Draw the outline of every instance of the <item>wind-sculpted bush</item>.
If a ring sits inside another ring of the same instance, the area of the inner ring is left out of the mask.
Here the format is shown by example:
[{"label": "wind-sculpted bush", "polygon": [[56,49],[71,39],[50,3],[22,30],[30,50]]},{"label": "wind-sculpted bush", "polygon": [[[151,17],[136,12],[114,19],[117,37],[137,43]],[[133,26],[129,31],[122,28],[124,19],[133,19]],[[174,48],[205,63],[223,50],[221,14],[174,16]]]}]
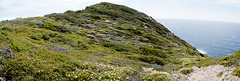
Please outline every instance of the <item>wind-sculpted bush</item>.
[{"label": "wind-sculpted bush", "polygon": [[128,55],[128,58],[132,59],[137,60],[137,59],[147,63],[154,64],[163,65],[167,64],[167,61],[166,61],[162,58],[154,56],[150,56],[140,55]]}]

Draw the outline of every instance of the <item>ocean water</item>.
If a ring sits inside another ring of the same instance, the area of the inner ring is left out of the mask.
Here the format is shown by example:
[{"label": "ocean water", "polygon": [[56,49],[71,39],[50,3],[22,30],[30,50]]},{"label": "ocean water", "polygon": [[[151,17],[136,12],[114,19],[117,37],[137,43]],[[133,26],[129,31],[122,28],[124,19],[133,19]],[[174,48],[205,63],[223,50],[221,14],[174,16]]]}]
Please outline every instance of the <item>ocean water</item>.
[{"label": "ocean water", "polygon": [[197,48],[201,53],[206,54],[211,57],[216,58],[223,56],[228,56],[233,54],[239,50],[240,48],[240,23],[221,22],[209,21],[192,20],[172,19],[159,19],[158,21],[171,31],[173,33],[189,43],[190,44]]}]

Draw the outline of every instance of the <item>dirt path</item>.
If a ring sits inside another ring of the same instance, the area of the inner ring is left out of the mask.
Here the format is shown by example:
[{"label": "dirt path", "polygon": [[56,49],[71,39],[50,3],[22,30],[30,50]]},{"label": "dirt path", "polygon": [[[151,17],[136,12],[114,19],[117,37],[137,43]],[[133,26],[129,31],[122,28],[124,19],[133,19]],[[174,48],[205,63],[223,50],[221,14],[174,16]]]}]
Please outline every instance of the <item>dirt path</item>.
[{"label": "dirt path", "polygon": [[187,75],[183,75],[178,72],[179,73],[174,73],[173,76],[174,77],[176,81],[239,81],[240,79],[240,78],[239,78],[236,76],[232,75],[232,73],[234,69],[235,68],[228,67],[224,67],[221,65],[214,65],[216,66],[211,66],[199,68],[197,67],[193,67],[194,70],[195,71]]}]

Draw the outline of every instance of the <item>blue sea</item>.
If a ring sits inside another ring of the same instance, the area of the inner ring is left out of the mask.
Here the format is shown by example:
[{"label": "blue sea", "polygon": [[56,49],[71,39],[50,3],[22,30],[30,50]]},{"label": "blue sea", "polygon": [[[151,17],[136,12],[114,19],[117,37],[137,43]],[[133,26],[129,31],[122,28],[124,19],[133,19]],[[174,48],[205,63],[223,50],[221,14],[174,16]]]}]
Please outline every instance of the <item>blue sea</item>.
[{"label": "blue sea", "polygon": [[233,54],[239,50],[240,48],[240,23],[221,22],[211,21],[192,20],[174,19],[159,19],[158,21],[171,31],[173,33],[189,43],[190,44],[197,48],[199,51],[200,52],[206,54],[211,57],[216,58],[218,58],[222,56],[228,56]]}]

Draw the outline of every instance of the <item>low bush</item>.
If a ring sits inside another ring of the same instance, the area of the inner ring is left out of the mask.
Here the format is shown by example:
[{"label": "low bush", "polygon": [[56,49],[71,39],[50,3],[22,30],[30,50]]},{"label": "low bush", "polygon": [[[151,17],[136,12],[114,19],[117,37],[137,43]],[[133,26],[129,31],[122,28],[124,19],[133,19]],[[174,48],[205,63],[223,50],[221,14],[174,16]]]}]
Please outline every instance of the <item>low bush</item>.
[{"label": "low bush", "polygon": [[218,64],[225,66],[226,67],[227,66],[231,66],[233,63],[233,61],[231,60],[227,61],[222,61]]},{"label": "low bush", "polygon": [[118,26],[117,29],[122,30],[126,29],[125,28],[121,26]]},{"label": "low bush", "polygon": [[137,60],[137,59],[147,63],[154,64],[163,65],[167,64],[167,60],[166,62],[163,58],[155,57],[157,56],[152,56],[138,55],[128,55],[127,54],[128,58],[132,59]]},{"label": "low bush", "polygon": [[9,40],[7,39],[8,37],[7,36],[9,35],[7,31],[0,30],[0,41]]},{"label": "low bush", "polygon": [[120,52],[123,51],[130,51],[131,48],[127,46],[129,45],[125,45],[118,43],[108,42],[104,42],[101,44],[105,47],[111,48],[115,50]]},{"label": "low bush", "polygon": [[12,32],[14,31],[13,27],[5,27],[1,28],[1,30]]},{"label": "low bush", "polygon": [[28,50],[27,46],[19,41],[15,40],[13,40],[12,42],[11,40],[11,45],[10,46],[14,51],[19,52],[25,51]]},{"label": "low bush", "polygon": [[102,19],[101,18],[101,17],[97,15],[90,15],[90,17],[96,20]]},{"label": "low bush", "polygon": [[34,20],[30,20],[29,23],[31,26],[37,27],[41,27],[43,24],[43,22],[41,20],[37,19],[32,19]]},{"label": "low bush", "polygon": [[36,34],[29,37],[32,39],[37,40],[41,40],[42,36],[41,34]]},{"label": "low bush", "polygon": [[78,41],[77,44],[71,46],[73,47],[77,50],[85,50],[89,48],[90,47],[83,42],[82,41]]},{"label": "low bush", "polygon": [[240,67],[238,67],[234,70],[233,75],[240,77]]},{"label": "low bush", "polygon": [[53,36],[49,34],[44,33],[46,34],[37,33],[33,35],[28,37],[32,38],[30,39],[39,40],[43,40],[41,39],[45,40],[48,40]]},{"label": "low bush", "polygon": [[145,35],[144,37],[148,39],[153,43],[155,43],[159,41],[159,39],[150,34],[151,35]]},{"label": "low bush", "polygon": [[49,30],[61,32],[65,33],[66,32],[70,33],[75,30],[71,30],[71,27],[67,26],[69,25],[64,26],[57,24],[56,24],[52,22],[46,22],[48,23],[44,23],[42,28],[48,29]]},{"label": "low bush", "polygon": [[181,73],[186,75],[192,73],[194,70],[191,68],[184,68],[180,70],[180,74]]},{"label": "low bush", "polygon": [[53,43],[66,44],[71,46],[77,43],[77,42],[72,39],[67,37],[67,36],[59,34],[57,35],[55,36],[57,37],[51,38],[48,40]]},{"label": "low bush", "polygon": [[224,74],[223,73],[222,71],[218,73],[217,76],[220,77]]},{"label": "low bush", "polygon": [[86,36],[89,35],[82,30],[78,31],[80,32],[77,32],[78,35],[82,36]]},{"label": "low bush", "polygon": [[140,31],[132,28],[127,28],[127,29],[130,33],[135,34],[140,36],[144,34]]},{"label": "low bush", "polygon": [[158,49],[151,48],[145,47],[139,47],[139,48],[141,52],[140,53],[144,55],[152,55],[163,58],[166,58],[167,56],[165,53]]},{"label": "low bush", "polygon": [[45,23],[43,24],[43,28],[51,30],[56,30],[56,26],[57,27],[60,25],[50,22]]}]

